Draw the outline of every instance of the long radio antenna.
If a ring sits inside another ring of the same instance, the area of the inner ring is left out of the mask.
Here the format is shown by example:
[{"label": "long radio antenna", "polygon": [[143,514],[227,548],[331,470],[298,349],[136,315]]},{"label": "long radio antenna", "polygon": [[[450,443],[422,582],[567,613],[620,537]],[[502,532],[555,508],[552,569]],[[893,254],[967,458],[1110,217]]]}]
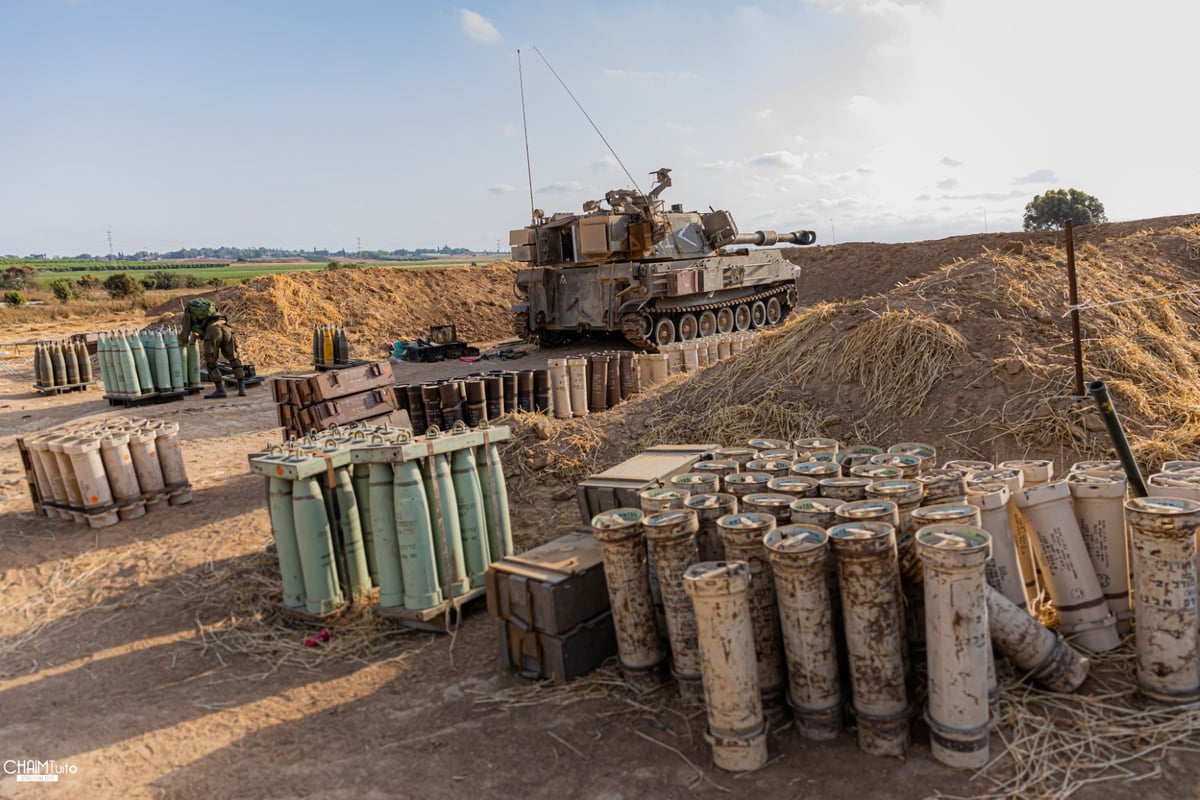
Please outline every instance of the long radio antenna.
[{"label": "long radio antenna", "polygon": [[534,213],[535,209],[531,168],[531,163],[527,122],[526,115],[526,110],[520,50],[518,48],[517,52],[520,88],[525,150],[527,165],[527,170],[531,215],[531,220],[535,225],[537,221]]},{"label": "long radio antenna", "polygon": [[563,80],[554,69],[550,63],[537,47],[533,45],[533,48],[568,94],[591,125],[640,195],[644,194],[637,182],[632,176],[596,124]]}]

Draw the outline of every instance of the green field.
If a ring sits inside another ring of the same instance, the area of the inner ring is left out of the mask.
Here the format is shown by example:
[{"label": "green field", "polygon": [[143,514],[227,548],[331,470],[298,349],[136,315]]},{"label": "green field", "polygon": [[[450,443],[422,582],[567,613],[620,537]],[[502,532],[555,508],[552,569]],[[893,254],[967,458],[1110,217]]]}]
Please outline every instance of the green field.
[{"label": "green field", "polygon": [[[124,273],[139,279],[158,271],[163,271],[184,275],[191,274],[204,281],[219,277],[225,285],[229,285],[260,276],[298,271],[318,271],[327,269],[328,262],[310,263],[271,263],[237,262],[225,264],[203,264],[180,262],[119,262],[114,266],[106,262],[66,262],[44,261],[33,263],[28,261],[0,259],[0,272],[11,266],[34,266],[39,270],[38,278],[44,285],[50,281],[63,278],[74,280],[85,274],[90,274],[102,281],[111,274]],[[423,261],[403,261],[360,263],[351,261],[335,260],[344,268],[426,269],[464,267],[473,264],[483,266],[497,260],[498,256],[481,256],[474,259],[439,259]]]}]

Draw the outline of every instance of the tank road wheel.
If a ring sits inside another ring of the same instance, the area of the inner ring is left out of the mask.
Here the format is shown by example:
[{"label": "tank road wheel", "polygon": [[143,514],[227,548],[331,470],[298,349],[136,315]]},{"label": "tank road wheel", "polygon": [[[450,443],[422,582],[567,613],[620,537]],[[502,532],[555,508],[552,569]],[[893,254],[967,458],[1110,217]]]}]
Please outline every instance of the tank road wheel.
[{"label": "tank road wheel", "polygon": [[766,322],[767,315],[765,303],[761,300],[753,302],[750,307],[751,323],[752,327],[757,329],[763,327]]},{"label": "tank road wheel", "polygon": [[739,332],[743,332],[749,329],[751,325],[751,312],[749,307],[745,304],[739,304],[734,311],[734,327]]},{"label": "tank road wheel", "polygon": [[661,346],[673,343],[676,338],[676,330],[674,322],[668,317],[661,317],[655,323],[653,337],[653,341],[657,346]]},{"label": "tank road wheel", "polygon": [[559,330],[541,329],[538,334],[541,344],[548,347],[556,347],[561,346],[567,343],[569,336],[568,332]]},{"label": "tank road wheel", "polygon": [[769,326],[775,326],[783,319],[784,315],[782,305],[778,297],[772,296],[766,301],[766,321]]},{"label": "tank road wheel", "polygon": [[698,324],[696,315],[688,313],[681,316],[677,324],[679,340],[684,341],[689,341],[695,339],[698,334]]},{"label": "tank road wheel", "polygon": [[649,313],[643,312],[639,314],[640,332],[641,337],[647,340],[650,340],[654,327],[654,319]]},{"label": "tank road wheel", "polygon": [[698,332],[699,336],[704,337],[710,336],[717,332],[717,316],[713,311],[709,310],[701,313],[698,319]]},{"label": "tank road wheel", "polygon": [[718,310],[716,316],[716,324],[718,332],[724,334],[732,332],[734,328],[734,314],[731,308],[725,307]]}]

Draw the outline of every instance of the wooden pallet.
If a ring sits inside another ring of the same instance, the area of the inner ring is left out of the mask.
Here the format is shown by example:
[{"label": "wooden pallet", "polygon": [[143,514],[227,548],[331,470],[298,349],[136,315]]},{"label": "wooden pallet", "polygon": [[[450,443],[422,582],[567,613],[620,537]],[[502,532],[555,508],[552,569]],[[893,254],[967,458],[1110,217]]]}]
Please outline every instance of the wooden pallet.
[{"label": "wooden pallet", "polygon": [[104,399],[108,400],[109,404],[113,406],[133,407],[182,400],[189,393],[188,389],[169,392],[156,392],[131,398],[108,395],[104,395]]},{"label": "wooden pallet", "polygon": [[342,615],[349,606],[346,602],[331,611],[321,614],[313,614],[302,608],[296,609],[279,602],[274,605],[283,615],[291,619],[302,622],[316,624],[326,623]]},{"label": "wooden pallet", "polygon": [[43,395],[57,395],[69,392],[84,391],[90,386],[98,382],[95,380],[90,381],[64,385],[46,386],[38,384],[34,384],[33,388],[39,393]]},{"label": "wooden pallet", "polygon": [[448,633],[458,628],[466,611],[466,607],[486,595],[486,586],[481,586],[428,609],[414,610],[403,608],[386,608],[376,605],[372,607],[372,612],[379,616],[395,620],[402,626],[435,632]]}]

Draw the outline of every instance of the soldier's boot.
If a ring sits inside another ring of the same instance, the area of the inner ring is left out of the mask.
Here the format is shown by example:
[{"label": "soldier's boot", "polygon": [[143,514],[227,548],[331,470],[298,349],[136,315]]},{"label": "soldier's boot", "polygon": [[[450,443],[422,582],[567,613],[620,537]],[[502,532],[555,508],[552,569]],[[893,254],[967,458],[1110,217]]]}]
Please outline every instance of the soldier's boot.
[{"label": "soldier's boot", "polygon": [[246,397],[245,385],[245,381],[240,379],[237,383],[237,387],[238,391],[237,393],[239,397]]},{"label": "soldier's boot", "polygon": [[227,397],[227,394],[222,380],[218,378],[215,382],[215,391],[205,395],[205,399],[223,399]]}]

